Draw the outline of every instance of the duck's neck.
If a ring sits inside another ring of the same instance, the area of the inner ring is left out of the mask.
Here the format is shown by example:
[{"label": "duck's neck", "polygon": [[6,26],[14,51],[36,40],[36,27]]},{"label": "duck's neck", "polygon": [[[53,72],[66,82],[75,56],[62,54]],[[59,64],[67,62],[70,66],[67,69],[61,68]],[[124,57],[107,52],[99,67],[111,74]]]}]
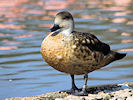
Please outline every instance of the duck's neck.
[{"label": "duck's neck", "polygon": [[69,36],[73,30],[71,29],[65,29],[67,30],[62,30],[64,31],[60,32],[66,36]]}]

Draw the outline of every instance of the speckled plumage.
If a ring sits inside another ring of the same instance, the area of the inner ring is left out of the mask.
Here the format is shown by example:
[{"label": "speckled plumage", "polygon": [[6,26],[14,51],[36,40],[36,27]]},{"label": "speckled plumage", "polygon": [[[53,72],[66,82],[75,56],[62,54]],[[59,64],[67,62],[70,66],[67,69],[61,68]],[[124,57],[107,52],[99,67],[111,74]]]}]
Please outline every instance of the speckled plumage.
[{"label": "speckled plumage", "polygon": [[[121,54],[110,50],[110,46],[100,41],[97,37],[90,33],[78,32],[74,30],[74,23],[73,18],[71,14],[67,12],[61,12],[56,15],[54,27],[50,30],[52,31],[43,41],[41,47],[41,52],[44,59],[48,64],[57,70],[63,72],[68,73],[72,75],[88,74],[88,73],[105,66],[106,65],[116,60],[118,60],[124,57],[127,54]],[[76,87],[75,85],[74,88]]]},{"label": "speckled plumage", "polygon": [[[77,74],[78,75],[88,73],[100,68],[107,64],[106,63],[106,62],[109,63],[114,59],[113,55],[110,55],[109,57],[108,53],[110,52],[110,48],[108,44],[103,43],[99,40],[93,35],[89,33],[85,33],[73,31],[70,35],[66,37],[65,35],[61,34],[60,33],[54,36],[50,36],[54,33],[48,35],[44,40],[42,44],[41,51],[43,57],[48,64],[57,70],[61,71],[62,72],[73,74]],[[110,59],[110,61],[107,60]]]}]

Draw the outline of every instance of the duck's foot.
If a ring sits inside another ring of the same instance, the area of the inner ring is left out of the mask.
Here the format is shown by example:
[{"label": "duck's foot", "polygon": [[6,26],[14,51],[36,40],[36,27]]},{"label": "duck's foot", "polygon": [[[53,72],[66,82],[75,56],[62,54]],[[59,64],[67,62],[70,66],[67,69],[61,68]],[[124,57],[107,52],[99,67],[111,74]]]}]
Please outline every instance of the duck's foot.
[{"label": "duck's foot", "polygon": [[71,94],[77,96],[88,96],[88,93],[90,92],[84,91],[86,90],[78,89],[79,90],[75,89],[77,90],[71,89],[67,90],[60,91],[60,93],[63,92],[67,92],[65,93]]},{"label": "duck's foot", "polygon": [[82,91],[82,89],[71,89],[67,90],[63,90],[59,92],[61,93],[62,92],[65,92],[69,94],[73,94],[74,96],[74,94]]},{"label": "duck's foot", "polygon": [[82,96],[88,96],[88,92],[86,91],[82,91],[84,90],[77,92],[76,92],[71,95]]},{"label": "duck's foot", "polygon": [[69,90],[65,90],[59,92],[61,93],[62,92],[66,92],[66,93],[78,96],[87,96],[89,92],[87,90],[87,85],[88,75],[86,74],[84,75],[85,81],[84,85],[82,89],[77,88],[74,81],[74,75],[71,75],[72,81],[72,88]]}]

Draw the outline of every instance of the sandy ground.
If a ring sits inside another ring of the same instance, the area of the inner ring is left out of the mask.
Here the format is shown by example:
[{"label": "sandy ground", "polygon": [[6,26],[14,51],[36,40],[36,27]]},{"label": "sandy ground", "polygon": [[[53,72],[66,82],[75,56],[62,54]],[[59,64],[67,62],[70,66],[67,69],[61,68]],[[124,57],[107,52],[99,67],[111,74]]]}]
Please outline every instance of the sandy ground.
[{"label": "sandy ground", "polygon": [[105,85],[92,87],[88,87],[88,92],[89,90],[88,96],[76,96],[69,94],[68,94],[64,92],[52,92],[40,95],[29,97],[19,97],[7,98],[4,100],[133,100],[133,82],[127,82],[125,83],[117,84],[109,85]]}]

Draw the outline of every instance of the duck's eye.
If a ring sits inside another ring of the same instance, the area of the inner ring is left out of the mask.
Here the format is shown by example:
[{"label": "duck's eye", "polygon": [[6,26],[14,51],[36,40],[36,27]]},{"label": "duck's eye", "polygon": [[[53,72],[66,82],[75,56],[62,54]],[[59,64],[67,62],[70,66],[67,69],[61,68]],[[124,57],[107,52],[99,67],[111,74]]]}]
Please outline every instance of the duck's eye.
[{"label": "duck's eye", "polygon": [[70,19],[70,16],[64,16],[63,19],[66,19],[64,20],[69,19]]}]

